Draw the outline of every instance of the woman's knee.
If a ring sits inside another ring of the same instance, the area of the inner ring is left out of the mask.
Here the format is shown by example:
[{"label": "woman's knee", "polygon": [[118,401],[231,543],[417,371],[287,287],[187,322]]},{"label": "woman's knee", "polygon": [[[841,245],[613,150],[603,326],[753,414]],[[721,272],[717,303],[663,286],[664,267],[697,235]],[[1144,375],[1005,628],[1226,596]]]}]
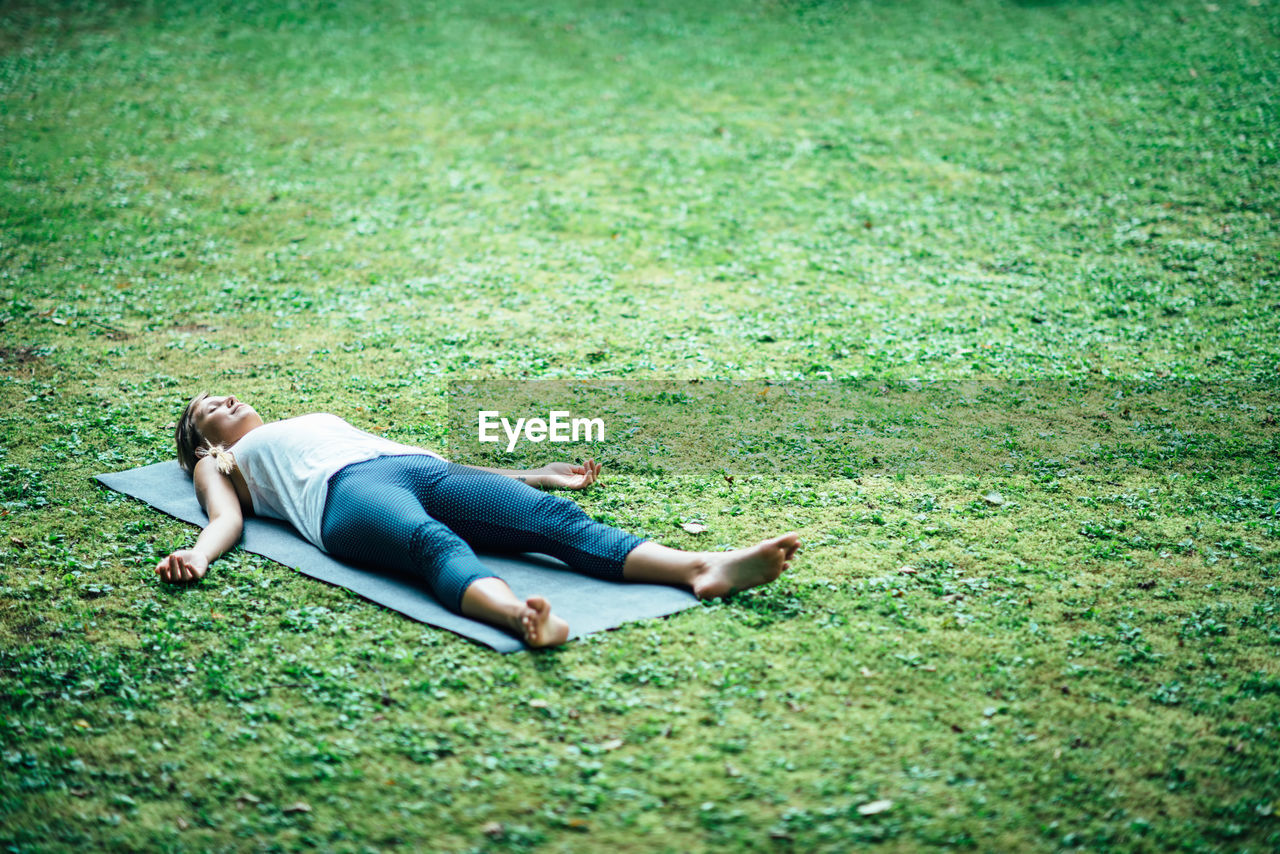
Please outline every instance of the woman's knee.
[{"label": "woman's knee", "polygon": [[534,524],[541,533],[561,532],[574,526],[592,522],[583,509],[576,502],[558,495],[544,494],[539,500],[534,513]]},{"label": "woman's knee", "polygon": [[459,553],[470,553],[470,548],[461,537],[446,525],[436,519],[428,518],[415,525],[410,536],[408,546],[410,552],[418,563],[443,563],[452,555]]}]

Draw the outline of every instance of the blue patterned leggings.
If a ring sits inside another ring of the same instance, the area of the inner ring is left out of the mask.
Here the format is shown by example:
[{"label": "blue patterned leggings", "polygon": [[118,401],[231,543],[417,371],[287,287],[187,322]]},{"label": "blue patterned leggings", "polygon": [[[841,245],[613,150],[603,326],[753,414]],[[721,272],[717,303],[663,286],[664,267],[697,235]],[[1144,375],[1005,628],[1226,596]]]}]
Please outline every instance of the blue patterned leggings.
[{"label": "blue patterned leggings", "polygon": [[479,562],[473,550],[500,552],[539,552],[558,558],[577,571],[600,578],[621,580],[624,557],[644,539],[590,519],[574,501],[539,490],[508,476],[483,471],[425,455],[384,456],[346,466],[331,478],[321,529],[325,549],[334,556],[379,569],[398,571],[424,579],[442,605],[460,614],[463,593],[475,579],[496,576]]}]

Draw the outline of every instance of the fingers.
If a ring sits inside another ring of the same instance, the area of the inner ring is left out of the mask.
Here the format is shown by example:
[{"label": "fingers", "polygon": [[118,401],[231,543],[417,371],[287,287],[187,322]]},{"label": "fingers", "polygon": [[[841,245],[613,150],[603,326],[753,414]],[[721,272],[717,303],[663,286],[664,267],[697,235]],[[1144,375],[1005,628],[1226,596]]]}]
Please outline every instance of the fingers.
[{"label": "fingers", "polygon": [[584,489],[598,480],[602,465],[589,458],[584,464],[559,463],[551,464],[545,467],[555,475],[555,480],[551,481],[552,485],[562,488],[575,489]]},{"label": "fingers", "polygon": [[156,564],[156,573],[164,580],[171,583],[185,582],[194,580],[200,577],[195,567],[182,555],[173,552]]}]

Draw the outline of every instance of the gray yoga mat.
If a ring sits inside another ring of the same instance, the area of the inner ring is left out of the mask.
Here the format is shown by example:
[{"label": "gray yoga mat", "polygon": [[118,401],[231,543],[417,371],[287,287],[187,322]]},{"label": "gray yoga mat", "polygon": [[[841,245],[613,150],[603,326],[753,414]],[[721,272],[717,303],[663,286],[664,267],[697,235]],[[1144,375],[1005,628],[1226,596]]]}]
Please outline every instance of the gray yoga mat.
[{"label": "gray yoga mat", "polygon": [[[507,581],[517,596],[544,595],[571,627],[571,638],[616,627],[626,622],[669,615],[698,604],[691,592],[663,585],[603,581],[571,571],[564,562],[547,555],[528,553],[516,555],[479,553],[480,562]],[[316,578],[348,589],[364,597],[420,621],[449,630],[506,653],[527,648],[523,642],[498,629],[451,612],[440,605],[425,586],[398,575],[377,573],[337,560],[306,541],[290,524],[260,517],[248,517],[245,522],[241,547]],[[179,519],[203,527],[208,520],[195,495],[193,485],[175,460],[95,477],[105,486],[133,497]]]}]

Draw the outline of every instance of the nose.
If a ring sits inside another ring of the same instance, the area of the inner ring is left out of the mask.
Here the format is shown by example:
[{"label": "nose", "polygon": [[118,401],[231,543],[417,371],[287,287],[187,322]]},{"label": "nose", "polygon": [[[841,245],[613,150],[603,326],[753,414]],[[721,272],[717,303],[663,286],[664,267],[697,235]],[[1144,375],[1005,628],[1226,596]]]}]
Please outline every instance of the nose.
[{"label": "nose", "polygon": [[226,406],[230,409],[232,409],[236,406],[238,402],[233,395],[228,395],[224,402]]}]

